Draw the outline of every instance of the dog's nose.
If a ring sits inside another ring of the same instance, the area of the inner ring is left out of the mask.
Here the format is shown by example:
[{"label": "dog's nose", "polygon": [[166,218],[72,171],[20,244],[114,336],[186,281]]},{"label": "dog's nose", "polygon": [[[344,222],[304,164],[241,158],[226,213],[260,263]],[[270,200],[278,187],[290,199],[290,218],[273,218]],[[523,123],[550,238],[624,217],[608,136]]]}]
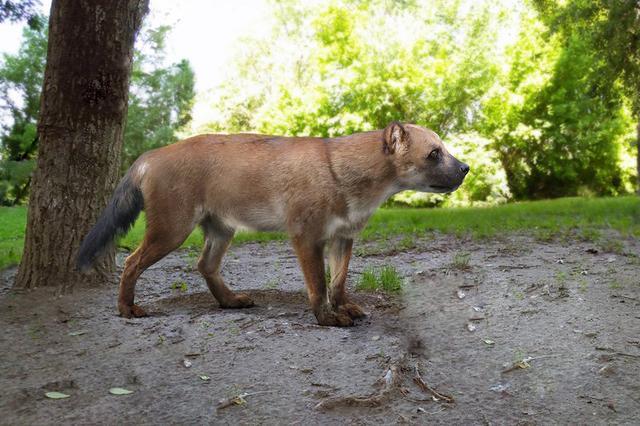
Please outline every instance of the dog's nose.
[{"label": "dog's nose", "polygon": [[466,163],[462,163],[460,167],[460,171],[465,175],[469,172],[470,168]]}]

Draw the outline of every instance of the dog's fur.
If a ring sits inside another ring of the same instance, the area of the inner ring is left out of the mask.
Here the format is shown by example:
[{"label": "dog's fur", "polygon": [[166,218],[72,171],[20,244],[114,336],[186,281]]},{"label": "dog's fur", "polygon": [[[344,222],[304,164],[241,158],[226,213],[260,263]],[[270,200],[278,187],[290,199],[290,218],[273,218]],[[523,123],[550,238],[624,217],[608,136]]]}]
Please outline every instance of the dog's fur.
[{"label": "dog's fur", "polygon": [[[386,129],[336,138],[278,137],[253,134],[221,135],[201,135],[143,154],[131,167],[117,188],[110,203],[83,242],[79,252],[78,267],[88,269],[118,235],[126,233],[142,209],[146,211],[147,227],[143,243],[126,260],[120,284],[118,307],[122,317],[145,316],[144,310],[134,303],[134,285],[142,272],[181,245],[197,224],[202,227],[206,240],[198,268],[219,304],[227,309],[253,306],[252,300],[246,294],[235,294],[225,285],[220,274],[220,262],[237,228],[265,231],[285,230],[290,236],[304,276],[312,309],[320,325],[345,326],[353,324],[353,319],[364,315],[361,308],[349,300],[345,292],[345,283],[354,237],[364,226],[374,210],[392,194],[407,189],[431,192],[451,192],[461,184],[470,167],[450,155],[435,132],[418,126],[393,122]],[[324,251],[327,245],[331,278],[328,288],[325,280]]]}]

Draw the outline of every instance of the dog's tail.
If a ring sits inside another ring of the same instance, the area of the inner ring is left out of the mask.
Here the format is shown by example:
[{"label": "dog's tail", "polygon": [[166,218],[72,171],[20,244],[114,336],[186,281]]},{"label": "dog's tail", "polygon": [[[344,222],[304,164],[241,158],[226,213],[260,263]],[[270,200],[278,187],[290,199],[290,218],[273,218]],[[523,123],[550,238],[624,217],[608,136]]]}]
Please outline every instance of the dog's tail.
[{"label": "dog's tail", "polygon": [[109,203],[100,216],[97,222],[84,239],[80,247],[77,258],[77,268],[84,272],[92,268],[96,261],[113,243],[116,237],[126,234],[132,226],[144,207],[144,199],[139,184],[134,182],[132,173],[133,166],[122,179],[118,185]]}]

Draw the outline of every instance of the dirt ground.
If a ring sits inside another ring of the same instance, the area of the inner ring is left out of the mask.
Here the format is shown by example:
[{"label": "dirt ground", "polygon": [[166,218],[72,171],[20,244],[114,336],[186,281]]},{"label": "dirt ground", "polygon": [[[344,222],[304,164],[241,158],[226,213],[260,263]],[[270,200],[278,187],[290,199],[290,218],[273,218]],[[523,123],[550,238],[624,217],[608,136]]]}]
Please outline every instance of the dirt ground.
[{"label": "dirt ground", "polygon": [[[0,368],[0,424],[377,424],[638,424],[640,415],[640,240],[620,239],[607,250],[588,242],[560,241],[544,242],[522,235],[479,241],[438,235],[419,241],[419,247],[402,253],[354,257],[349,278],[351,290],[366,265],[394,265],[405,279],[405,291],[399,296],[355,292],[355,299],[370,315],[349,329],[318,327],[307,305],[301,275],[288,243],[250,244],[233,248],[226,259],[223,274],[232,287],[248,291],[258,306],[244,310],[220,310],[193,266],[195,258],[190,252],[175,253],[145,273],[138,284],[137,300],[152,314],[149,318],[126,320],[116,316],[116,284],[58,297],[42,290],[18,294],[9,288],[16,270],[3,271],[0,293]],[[242,404],[216,409],[220,400],[248,392]],[[424,382],[443,397],[437,398],[414,382],[416,364]],[[47,399],[46,391],[61,391],[71,396],[67,399]],[[132,390],[130,395],[111,395],[108,390],[116,386]]]}]

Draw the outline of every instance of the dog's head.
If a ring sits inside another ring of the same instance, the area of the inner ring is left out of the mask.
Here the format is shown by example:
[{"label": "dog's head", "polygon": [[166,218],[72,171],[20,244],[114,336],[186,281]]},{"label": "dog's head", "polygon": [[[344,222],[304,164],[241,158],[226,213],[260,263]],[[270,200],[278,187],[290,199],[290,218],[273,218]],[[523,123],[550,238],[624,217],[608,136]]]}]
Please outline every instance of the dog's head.
[{"label": "dog's head", "polygon": [[405,189],[412,189],[427,192],[441,193],[452,192],[460,186],[469,171],[469,166],[457,159],[449,153],[436,133],[428,129],[410,124],[402,124],[398,122],[393,122],[383,131],[383,151],[388,155],[395,166],[398,183]]}]

